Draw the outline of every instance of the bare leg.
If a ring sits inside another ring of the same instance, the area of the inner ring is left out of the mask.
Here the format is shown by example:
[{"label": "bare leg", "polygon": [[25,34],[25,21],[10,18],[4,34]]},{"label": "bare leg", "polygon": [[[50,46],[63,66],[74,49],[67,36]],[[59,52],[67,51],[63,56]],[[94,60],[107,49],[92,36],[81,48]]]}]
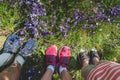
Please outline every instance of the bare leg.
[{"label": "bare leg", "polygon": [[51,80],[52,78],[52,76],[55,70],[56,61],[57,51],[57,47],[54,45],[51,46],[47,48],[45,53],[46,59],[46,63],[47,67],[46,71],[41,79],[42,80]]},{"label": "bare leg", "polygon": [[98,64],[99,60],[100,62],[99,58],[95,57],[93,59],[93,63],[94,65]]},{"label": "bare leg", "polygon": [[52,79],[52,75],[53,73],[51,69],[47,68],[46,72],[45,73],[41,79],[42,80],[51,80]]},{"label": "bare leg", "polygon": [[22,57],[18,55],[15,59],[13,63],[14,64],[10,64],[12,65],[8,67],[0,73],[0,80],[19,80],[19,78],[21,71],[22,66],[24,63],[24,59]]},{"label": "bare leg", "polygon": [[72,79],[69,73],[65,70],[64,69],[61,73],[61,76],[62,80],[72,80]]},{"label": "bare leg", "polygon": [[12,64],[11,66],[7,68],[3,71],[0,73],[0,80],[19,80],[19,76],[21,71],[21,67],[20,64]]},{"label": "bare leg", "polygon": [[88,59],[84,59],[82,65],[83,65],[82,68],[81,72],[82,70],[82,75],[84,78],[85,79],[86,70],[85,69],[88,65],[89,67],[89,60]]},{"label": "bare leg", "polygon": [[83,60],[83,64],[82,68],[83,68],[89,65],[89,60],[87,59],[85,59]]}]

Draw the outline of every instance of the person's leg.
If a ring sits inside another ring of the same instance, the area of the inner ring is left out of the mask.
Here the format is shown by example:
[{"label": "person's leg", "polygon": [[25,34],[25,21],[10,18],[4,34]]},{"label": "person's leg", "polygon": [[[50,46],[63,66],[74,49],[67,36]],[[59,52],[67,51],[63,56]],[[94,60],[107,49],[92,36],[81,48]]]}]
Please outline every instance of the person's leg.
[{"label": "person's leg", "polygon": [[68,66],[68,64],[70,61],[71,51],[70,53],[70,48],[66,46],[65,46],[60,50],[59,55],[59,72],[62,80],[72,80],[72,79],[70,75],[67,70]]},{"label": "person's leg", "polygon": [[[95,67],[95,65],[99,63],[100,60],[100,57],[99,56],[96,49],[91,49],[90,53],[89,53],[89,58],[90,58],[90,60],[89,59],[87,59],[86,55],[87,56],[86,53],[85,54],[83,53],[81,54],[81,63],[82,63],[82,75],[84,79],[86,79],[89,73]],[[91,64],[89,65],[89,64]],[[83,58],[83,59],[82,58]],[[89,62],[90,61],[90,62]]]},{"label": "person's leg", "polygon": [[90,64],[94,64],[94,65],[98,64],[100,60],[100,56],[99,56],[97,51],[94,47],[93,50],[92,48],[89,54],[90,60]]},{"label": "person's leg", "polygon": [[87,51],[85,49],[81,49],[81,50],[77,57],[78,57],[78,61],[81,69],[82,68],[83,68],[89,65],[89,57],[87,55]]},{"label": "person's leg", "polygon": [[94,65],[98,64],[100,60],[99,59],[98,57],[94,57],[93,59],[93,63]]},{"label": "person's leg", "polygon": [[51,80],[52,78],[52,76],[55,70],[56,62],[57,51],[57,47],[55,45],[51,45],[53,46],[48,47],[45,53],[46,59],[46,63],[47,67],[46,71],[42,77],[41,80]]},{"label": "person's leg", "polygon": [[72,80],[72,79],[69,73],[65,70],[63,70],[60,75],[62,80]]},{"label": "person's leg", "polygon": [[0,53],[0,67],[4,67],[5,65],[9,64],[12,59],[14,55],[14,53],[17,53],[17,49],[18,50],[20,46],[20,42],[17,34],[15,33],[11,34],[10,34],[5,41],[3,46],[2,53],[1,55]]},{"label": "person's leg", "polygon": [[[81,49],[80,53],[78,54],[78,62],[79,62],[79,65],[81,69],[81,74],[82,76],[85,79],[86,75],[88,74],[89,69],[88,69],[90,65],[89,65],[89,57],[87,56],[87,51],[85,49]],[[87,69],[88,69],[88,70]]]},{"label": "person's leg", "polygon": [[[22,66],[23,65],[25,61],[24,58],[26,58],[26,57],[30,55],[28,54],[32,54],[35,48],[36,41],[34,39],[30,39],[24,44],[26,45],[23,45],[19,52],[19,53],[16,57],[14,61],[9,67],[5,69],[1,72],[0,73],[0,80],[19,80],[19,78]],[[11,35],[13,36],[8,37],[5,43],[3,49],[3,53],[5,54],[1,54],[6,57],[4,58],[1,59],[0,57],[0,63],[2,60],[3,59],[4,62],[1,63],[1,66],[5,64],[7,64],[11,57],[11,55],[15,55],[12,53],[16,53],[18,49],[20,46],[19,41],[17,37],[17,35],[13,35],[15,36]],[[15,39],[13,43],[11,40],[12,38],[12,40]],[[4,53],[9,53],[9,52],[12,54],[6,54]]]},{"label": "person's leg", "polygon": [[52,79],[53,71],[52,70],[48,68],[41,79],[42,80],[51,80]]},{"label": "person's leg", "polygon": [[9,63],[9,62],[12,58],[14,54],[8,53],[3,53],[1,54],[0,55],[0,67],[1,67]]},{"label": "person's leg", "polygon": [[2,72],[0,74],[0,80],[19,80],[20,70],[21,72],[21,66],[18,64],[12,64],[11,66],[7,68]]},{"label": "person's leg", "polygon": [[0,80],[19,80],[19,78],[21,71],[22,65],[24,64],[24,60],[21,56],[17,56],[14,61],[13,64],[12,64],[1,72],[0,73]]}]

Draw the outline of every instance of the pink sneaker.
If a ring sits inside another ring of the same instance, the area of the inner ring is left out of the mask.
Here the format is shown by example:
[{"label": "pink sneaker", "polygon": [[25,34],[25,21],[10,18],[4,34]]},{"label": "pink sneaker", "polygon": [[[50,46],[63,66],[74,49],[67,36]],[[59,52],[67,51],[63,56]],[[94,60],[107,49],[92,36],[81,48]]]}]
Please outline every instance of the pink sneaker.
[{"label": "pink sneaker", "polygon": [[69,47],[65,46],[60,50],[59,55],[59,66],[66,67],[68,68],[68,64],[70,61],[71,52]]},{"label": "pink sneaker", "polygon": [[56,66],[54,65],[56,65],[56,61],[57,51],[57,47],[55,45],[51,45],[53,46],[48,47],[45,53],[46,57],[46,62],[47,66],[50,65]]}]

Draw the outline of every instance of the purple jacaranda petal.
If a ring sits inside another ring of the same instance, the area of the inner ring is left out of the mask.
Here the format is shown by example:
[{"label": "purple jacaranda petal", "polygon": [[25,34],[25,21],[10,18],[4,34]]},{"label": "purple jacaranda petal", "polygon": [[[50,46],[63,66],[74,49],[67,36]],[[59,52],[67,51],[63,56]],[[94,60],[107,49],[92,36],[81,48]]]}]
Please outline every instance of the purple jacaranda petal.
[{"label": "purple jacaranda petal", "polygon": [[115,13],[116,9],[115,6],[111,11],[111,15],[114,16],[116,16],[116,11]]},{"label": "purple jacaranda petal", "polygon": [[93,22],[94,19],[93,16],[90,16],[88,20],[88,22]]},{"label": "purple jacaranda petal", "polygon": [[86,19],[86,15],[83,13],[81,17],[82,20],[85,20]]},{"label": "purple jacaranda petal", "polygon": [[28,80],[33,80],[32,76],[28,76]]},{"label": "purple jacaranda petal", "polygon": [[66,38],[67,36],[67,34],[65,33],[63,33],[63,37]]},{"label": "purple jacaranda petal", "polygon": [[33,34],[36,39],[38,36],[38,32],[37,28],[32,28],[32,36]]},{"label": "purple jacaranda petal", "polygon": [[100,13],[98,14],[97,15],[97,19],[102,20],[104,20],[104,15]]},{"label": "purple jacaranda petal", "polygon": [[53,18],[56,19],[56,15],[54,15]]},{"label": "purple jacaranda petal", "polygon": [[28,0],[24,2],[29,5],[32,4],[33,1],[32,0]]},{"label": "purple jacaranda petal", "polygon": [[92,24],[89,25],[90,28],[94,28],[94,25]]},{"label": "purple jacaranda petal", "polygon": [[87,26],[85,25],[82,26],[83,30],[87,30]]},{"label": "purple jacaranda petal", "polygon": [[70,22],[71,20],[70,16],[69,18],[68,16],[67,21]]},{"label": "purple jacaranda petal", "polygon": [[48,46],[48,44],[46,43],[44,43],[44,46]]},{"label": "purple jacaranda petal", "polygon": [[76,24],[78,23],[78,22],[76,20],[71,23]]},{"label": "purple jacaranda petal", "polygon": [[68,29],[70,29],[70,25],[69,27],[66,23],[64,23],[64,27]]},{"label": "purple jacaranda petal", "polygon": [[48,36],[49,32],[45,29],[44,28],[43,34],[44,36]]},{"label": "purple jacaranda petal", "polygon": [[56,20],[53,20],[51,24],[52,28],[56,23]]},{"label": "purple jacaranda petal", "polygon": [[103,9],[100,10],[101,13],[105,13],[105,10]]},{"label": "purple jacaranda petal", "polygon": [[28,24],[27,23],[26,28],[28,31],[31,27],[32,29],[32,24]]},{"label": "purple jacaranda petal", "polygon": [[24,40],[26,39],[22,37],[20,38],[19,39],[20,43]]},{"label": "purple jacaranda petal", "polygon": [[25,35],[24,30],[20,30],[19,33],[20,35],[24,35],[24,33]]},{"label": "purple jacaranda petal", "polygon": [[100,7],[102,5],[99,3],[97,3],[97,6]]},{"label": "purple jacaranda petal", "polygon": [[64,32],[64,28],[60,28],[60,32]]}]

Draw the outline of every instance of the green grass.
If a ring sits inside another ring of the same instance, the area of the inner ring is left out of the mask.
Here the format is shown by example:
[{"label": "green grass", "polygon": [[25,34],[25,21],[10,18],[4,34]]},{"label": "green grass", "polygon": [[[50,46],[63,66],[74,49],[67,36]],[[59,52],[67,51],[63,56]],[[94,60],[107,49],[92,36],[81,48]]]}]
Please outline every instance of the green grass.
[{"label": "green grass", "polygon": [[[46,69],[42,67],[45,66],[45,60],[44,58],[45,54],[45,50],[47,47],[54,44],[57,45],[59,51],[61,47],[65,45],[69,46],[71,49],[71,54],[72,54],[70,63],[69,64],[70,68],[69,72],[73,79],[74,80],[83,80],[81,76],[81,72],[79,71],[81,71],[77,63],[76,54],[79,53],[81,48],[85,48],[89,51],[90,49],[94,47],[98,50],[100,55],[102,55],[102,59],[107,60],[113,61],[114,58],[117,58],[117,62],[120,62],[120,44],[119,39],[120,33],[119,29],[116,28],[117,24],[102,23],[95,31],[93,29],[93,32],[89,32],[88,34],[88,32],[81,29],[76,31],[71,31],[71,34],[68,35],[66,39],[60,37],[56,38],[53,35],[48,38],[50,39],[44,40],[42,38],[38,39],[38,45],[37,50],[35,54],[39,55],[38,56],[33,58],[39,58],[37,57],[41,58],[38,60],[40,60],[39,65],[35,65],[33,61],[33,64],[31,64],[32,67],[36,66],[36,69],[40,70],[43,74],[45,70]],[[60,80],[60,76],[58,74],[54,74],[53,77],[54,80]],[[44,43],[47,43],[48,45],[48,46],[44,46]],[[26,64],[27,68],[29,68],[28,64]],[[35,66],[32,66],[33,65]]]},{"label": "green grass", "polygon": [[[22,76],[24,76],[24,78],[23,80],[26,78],[25,71],[30,68],[34,67],[36,70],[41,71],[41,73],[40,75],[36,75],[34,76],[34,80],[38,80],[43,74],[45,70],[45,51],[48,46],[53,45],[57,45],[59,51],[61,47],[65,45],[69,46],[71,49],[71,60],[69,64],[70,67],[69,72],[73,79],[74,80],[83,80],[81,76],[81,71],[77,63],[76,54],[78,54],[79,53],[81,48],[85,48],[89,51],[91,48],[95,47],[99,52],[99,53],[102,57],[102,59],[109,60],[113,61],[113,58],[117,58],[117,62],[119,62],[120,64],[120,29],[117,29],[117,23],[106,23],[106,22],[99,24],[99,26],[95,29],[85,30],[81,29],[77,30],[71,30],[69,34],[68,34],[66,38],[62,38],[64,37],[57,35],[60,33],[52,35],[45,39],[41,35],[37,41],[38,45],[34,55],[32,57],[28,58],[23,68],[23,72]],[[4,3],[6,4],[0,3],[0,28],[10,29],[10,30],[14,31],[14,30],[16,26],[16,21],[19,20],[20,16],[19,12],[16,8],[8,7],[11,5],[8,3]],[[7,38],[4,36],[0,36],[0,49],[1,49],[5,39]],[[53,75],[53,79],[56,80],[60,80],[60,76],[57,73]],[[47,44],[47,46],[43,45],[46,44]]]},{"label": "green grass", "polygon": [[0,28],[4,28],[9,29],[13,31],[15,30],[13,29],[17,26],[18,20],[19,18],[20,20],[20,15],[19,10],[17,6],[14,7],[9,4],[11,3],[6,2],[2,3],[4,2],[0,2]]}]

